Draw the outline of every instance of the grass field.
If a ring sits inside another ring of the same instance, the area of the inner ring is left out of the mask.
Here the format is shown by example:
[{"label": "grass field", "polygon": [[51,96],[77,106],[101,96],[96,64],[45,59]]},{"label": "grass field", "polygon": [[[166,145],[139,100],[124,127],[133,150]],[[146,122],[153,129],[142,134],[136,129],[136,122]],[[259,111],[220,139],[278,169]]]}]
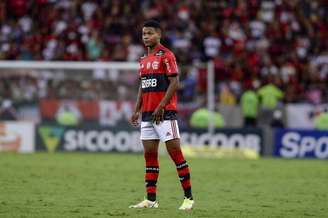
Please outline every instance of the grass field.
[{"label": "grass field", "polygon": [[163,217],[167,218],[184,217],[295,217],[328,217],[328,162],[315,160],[292,160],[270,159],[252,160],[210,159],[189,159],[192,173],[192,179],[194,195],[196,201],[195,210],[188,212],[176,210],[182,201],[182,194],[173,163],[165,156],[160,157],[161,169],[158,185],[158,199],[161,207],[157,209],[128,209],[129,205],[143,199],[144,194],[143,167],[143,157],[139,155],[65,153],[57,153],[53,154],[41,153],[28,155],[0,153],[0,217],[119,217]]}]

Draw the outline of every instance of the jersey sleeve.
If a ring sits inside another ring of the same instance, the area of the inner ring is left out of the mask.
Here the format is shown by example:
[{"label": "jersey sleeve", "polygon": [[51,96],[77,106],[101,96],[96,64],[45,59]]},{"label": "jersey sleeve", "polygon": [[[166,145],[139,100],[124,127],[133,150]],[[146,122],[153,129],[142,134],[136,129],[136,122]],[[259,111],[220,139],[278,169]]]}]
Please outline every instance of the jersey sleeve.
[{"label": "jersey sleeve", "polygon": [[178,69],[175,56],[173,55],[175,54],[169,53],[164,56],[164,64],[165,74],[168,76],[177,76],[178,74]]}]

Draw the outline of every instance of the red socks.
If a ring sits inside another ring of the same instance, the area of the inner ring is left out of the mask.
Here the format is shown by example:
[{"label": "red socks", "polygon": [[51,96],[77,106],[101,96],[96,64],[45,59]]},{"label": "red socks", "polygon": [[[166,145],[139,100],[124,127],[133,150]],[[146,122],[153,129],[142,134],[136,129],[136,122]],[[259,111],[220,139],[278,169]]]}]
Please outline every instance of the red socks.
[{"label": "red socks", "polygon": [[145,152],[144,155],[145,160],[146,164],[146,168],[145,179],[146,185],[147,199],[151,201],[155,201],[156,199],[156,185],[159,173],[158,154],[158,152],[157,151],[153,151],[151,152]]},{"label": "red socks", "polygon": [[[145,178],[147,195],[147,199],[151,201],[156,201],[156,186],[159,174],[158,151],[145,151],[144,156],[146,164],[146,169]],[[181,151],[180,147],[175,148],[168,148],[168,152],[171,158],[175,162],[182,189],[183,187],[185,197],[192,199],[191,184],[190,179],[190,173],[188,165]]]},{"label": "red socks", "polygon": [[191,186],[190,177],[190,173],[188,165],[184,157],[180,148],[181,147],[176,147],[172,148],[168,148],[168,152],[171,158],[174,162],[176,165],[177,170],[178,174],[182,187],[184,191],[185,197],[190,198],[192,198]]}]

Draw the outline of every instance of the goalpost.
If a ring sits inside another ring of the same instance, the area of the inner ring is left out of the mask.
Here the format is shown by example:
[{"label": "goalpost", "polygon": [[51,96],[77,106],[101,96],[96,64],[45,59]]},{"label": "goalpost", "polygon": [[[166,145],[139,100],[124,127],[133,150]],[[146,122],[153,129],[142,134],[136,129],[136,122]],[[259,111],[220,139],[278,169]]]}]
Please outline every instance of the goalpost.
[{"label": "goalpost", "polygon": [[[97,71],[102,71],[107,72],[106,76],[112,77],[110,74],[115,74],[121,76],[124,74],[130,74],[134,71],[135,81],[137,81],[139,65],[137,62],[86,62],[64,61],[0,61],[0,74],[6,73],[7,75],[13,72],[30,72],[36,75],[41,75],[46,72],[49,76],[49,72],[54,76],[58,71],[69,76],[79,75],[83,75],[87,78],[93,76],[91,75]],[[207,108],[210,112],[211,116],[215,109],[215,86],[214,67],[214,63],[211,61],[206,64],[207,72]],[[213,134],[215,129],[213,119],[209,119],[208,132],[209,134]]]},{"label": "goalpost", "polygon": [[80,70],[86,70],[105,69],[128,70],[138,70],[139,64],[136,62],[87,62],[65,61],[0,61],[0,69],[57,69]]}]

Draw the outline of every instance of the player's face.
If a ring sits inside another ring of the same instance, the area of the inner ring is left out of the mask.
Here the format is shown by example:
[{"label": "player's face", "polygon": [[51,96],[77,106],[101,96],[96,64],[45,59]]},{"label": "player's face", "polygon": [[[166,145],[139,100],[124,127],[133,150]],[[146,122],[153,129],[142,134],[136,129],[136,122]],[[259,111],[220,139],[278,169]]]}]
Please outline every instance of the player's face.
[{"label": "player's face", "polygon": [[142,38],[145,46],[148,47],[154,47],[158,42],[159,44],[160,38],[160,31],[155,29],[156,28],[150,27],[143,27],[142,34]]}]

